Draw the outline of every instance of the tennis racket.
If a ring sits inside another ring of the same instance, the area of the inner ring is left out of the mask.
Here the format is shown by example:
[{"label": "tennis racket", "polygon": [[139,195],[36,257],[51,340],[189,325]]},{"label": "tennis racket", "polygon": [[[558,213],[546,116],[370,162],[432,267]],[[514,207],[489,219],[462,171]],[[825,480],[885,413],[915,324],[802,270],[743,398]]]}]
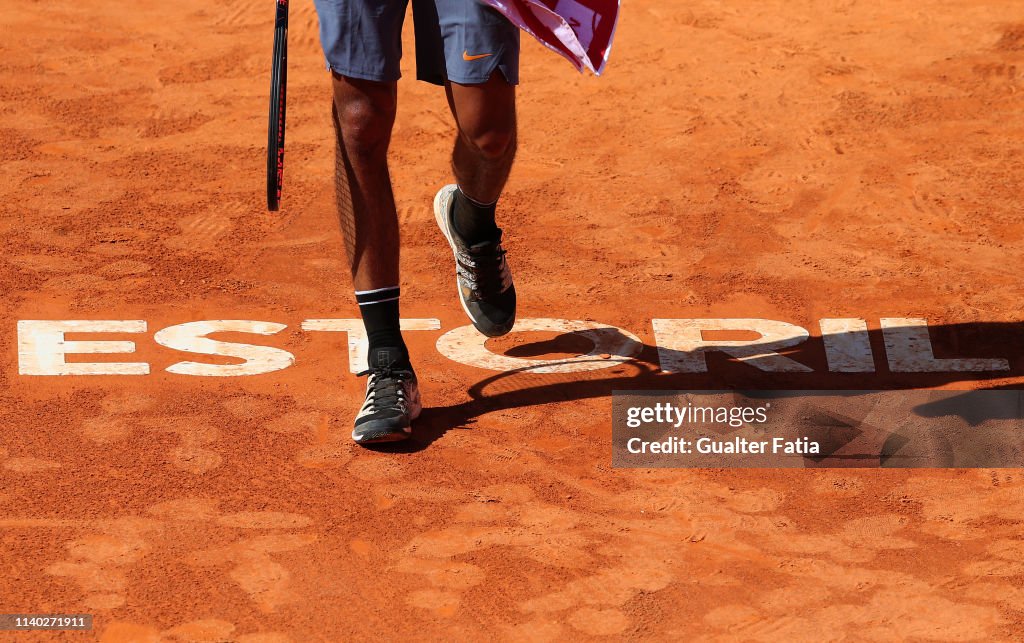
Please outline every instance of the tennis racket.
[{"label": "tennis racket", "polygon": [[275,211],[279,209],[282,191],[285,132],[287,56],[288,0],[276,0],[276,11],[268,131],[267,177],[267,196],[268,210]]}]

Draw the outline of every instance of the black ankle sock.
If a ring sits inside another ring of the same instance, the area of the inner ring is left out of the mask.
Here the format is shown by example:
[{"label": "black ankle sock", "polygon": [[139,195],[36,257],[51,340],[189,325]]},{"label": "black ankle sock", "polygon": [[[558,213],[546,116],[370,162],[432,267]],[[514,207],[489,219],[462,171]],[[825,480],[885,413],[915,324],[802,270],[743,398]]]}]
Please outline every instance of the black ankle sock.
[{"label": "black ankle sock", "polygon": [[408,352],[400,332],[399,301],[400,287],[387,288],[356,292],[356,297],[367,335],[369,345],[368,364],[371,368],[383,367],[391,364],[404,368],[410,368]]},{"label": "black ankle sock", "polygon": [[453,216],[455,228],[461,238],[469,245],[475,244],[496,239],[499,233],[495,220],[496,203],[485,205],[475,202],[458,189],[454,197]]}]

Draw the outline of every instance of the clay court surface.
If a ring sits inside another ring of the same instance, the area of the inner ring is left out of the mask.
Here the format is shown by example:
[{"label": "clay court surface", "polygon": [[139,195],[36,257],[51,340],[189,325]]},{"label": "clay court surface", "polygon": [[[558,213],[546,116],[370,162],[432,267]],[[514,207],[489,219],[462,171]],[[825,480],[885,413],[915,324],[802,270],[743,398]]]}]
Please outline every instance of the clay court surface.
[{"label": "clay court surface", "polygon": [[[365,451],[347,436],[366,383],[348,372],[345,334],[300,330],[305,318],[357,318],[334,208],[328,74],[323,70],[312,3],[299,0],[292,6],[285,189],[282,212],[266,213],[263,187],[273,3],[52,1],[13,3],[3,11],[0,135],[3,142],[0,370],[0,611],[94,613],[97,628],[62,640],[284,641],[464,637],[548,640],[610,636],[754,640],[979,640],[1020,637],[1024,604],[1024,477],[1017,470],[620,470],[611,468],[612,389],[1018,387],[1024,374],[1021,187],[1024,183],[1024,16],[1011,3],[914,1],[627,2],[606,76],[580,77],[561,59],[525,38],[520,108],[521,152],[499,212],[519,292],[521,317],[592,320],[629,330],[647,345],[637,360],[581,375],[498,374],[451,361],[434,348],[440,334],[467,323],[455,296],[450,254],[429,212],[433,192],[447,181],[453,125],[441,90],[414,81],[410,23],[391,162],[403,237],[403,318],[439,318],[442,330],[407,334],[427,405],[411,446],[395,451]],[[659,374],[652,318],[772,318],[809,328],[813,338],[791,354],[816,372],[781,376],[711,356],[708,375]],[[999,375],[889,373],[874,333],[877,374],[828,374],[816,320],[826,317],[862,317],[875,333],[880,317],[928,318],[937,354],[1008,358],[1012,371]],[[32,377],[18,374],[17,319],[146,319],[147,333],[75,338],[134,340],[135,355],[71,356],[68,361],[147,361],[150,376]],[[188,377],[164,370],[182,359],[218,361],[156,345],[152,334],[172,324],[211,319],[252,319],[289,325],[274,337],[224,333],[222,339],[276,346],[296,355],[288,369],[251,377]],[[580,337],[515,332],[487,347],[522,358],[553,358],[590,350]]]}]

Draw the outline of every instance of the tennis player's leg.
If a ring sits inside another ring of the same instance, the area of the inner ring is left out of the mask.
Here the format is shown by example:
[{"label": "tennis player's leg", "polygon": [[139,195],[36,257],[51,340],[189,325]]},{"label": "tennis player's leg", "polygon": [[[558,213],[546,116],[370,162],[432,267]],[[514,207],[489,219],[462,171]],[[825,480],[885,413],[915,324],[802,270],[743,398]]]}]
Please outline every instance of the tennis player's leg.
[{"label": "tennis player's leg", "polygon": [[452,169],[461,192],[473,203],[486,209],[476,208],[467,212],[456,211],[456,228],[468,242],[473,243],[493,238],[496,234],[494,207],[506,183],[513,164],[517,143],[515,100],[515,86],[509,83],[500,71],[494,71],[486,82],[474,84],[447,83],[446,90],[450,107],[458,128],[452,155]]},{"label": "tennis player's leg", "polygon": [[442,189],[435,198],[435,216],[455,255],[460,301],[475,327],[486,336],[498,336],[508,333],[514,325],[516,309],[516,292],[502,243],[502,231],[496,224],[497,202],[506,183],[515,157],[517,138],[515,102],[515,86],[518,82],[519,30],[497,12],[481,3],[470,0],[437,0],[443,43],[447,98],[458,128],[452,156],[452,168],[457,183]]},{"label": "tennis player's leg", "polygon": [[406,438],[411,432],[411,421],[421,412],[418,387],[399,325],[399,230],[387,159],[396,109],[401,27],[406,1],[334,0],[315,0],[321,24],[321,39],[332,76],[332,111],[336,140],[335,182],[338,212],[355,293],[369,342],[366,399],[354,422],[353,439],[361,443],[392,441]]}]

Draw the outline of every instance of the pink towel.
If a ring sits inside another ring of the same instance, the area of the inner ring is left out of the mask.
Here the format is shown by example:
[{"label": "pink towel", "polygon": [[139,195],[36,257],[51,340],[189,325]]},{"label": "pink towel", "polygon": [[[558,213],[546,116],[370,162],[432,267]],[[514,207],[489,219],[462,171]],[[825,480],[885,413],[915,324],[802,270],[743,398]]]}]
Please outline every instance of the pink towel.
[{"label": "pink towel", "polygon": [[616,27],[620,4],[619,0],[480,0],[499,11],[520,28],[533,36],[542,43],[569,60],[581,72],[585,68],[598,75],[602,73],[607,61]]}]

